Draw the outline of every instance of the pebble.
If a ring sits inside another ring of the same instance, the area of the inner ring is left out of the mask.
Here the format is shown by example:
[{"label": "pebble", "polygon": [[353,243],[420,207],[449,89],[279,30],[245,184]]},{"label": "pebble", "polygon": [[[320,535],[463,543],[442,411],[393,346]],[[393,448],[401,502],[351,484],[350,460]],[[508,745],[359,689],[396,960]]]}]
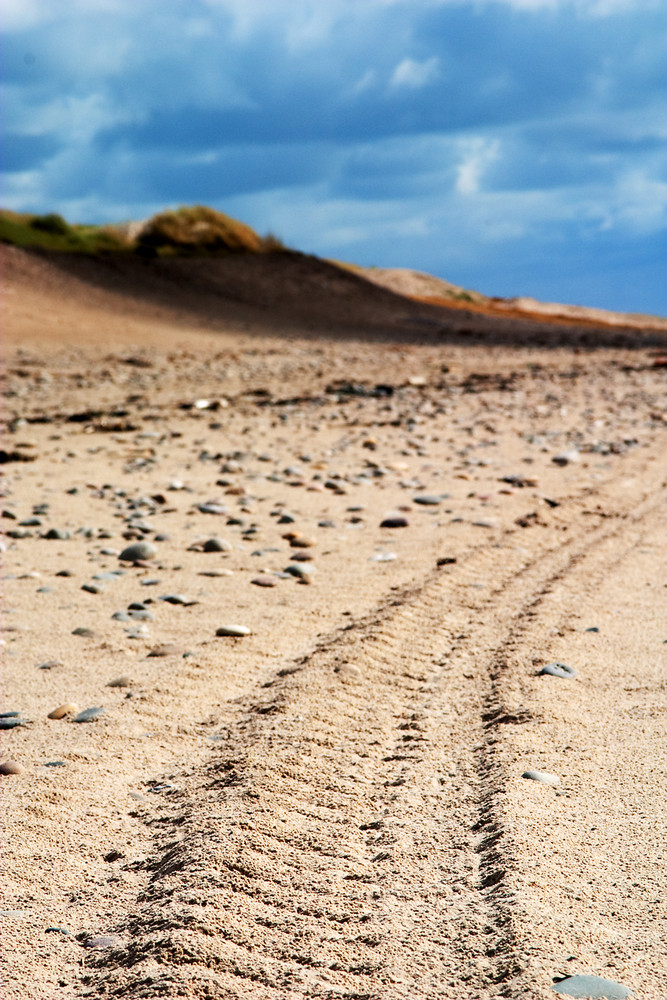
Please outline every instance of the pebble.
[{"label": "pebble", "polygon": [[401,528],[410,526],[407,518],[403,516],[388,516],[380,524],[380,528]]},{"label": "pebble", "polygon": [[49,670],[63,665],[62,661],[52,660],[38,665],[38,668],[44,670]]},{"label": "pebble", "polygon": [[560,466],[565,466],[572,463],[579,462],[580,458],[579,452],[575,449],[571,449],[563,452],[556,455],[552,456],[552,462]]},{"label": "pebble", "polygon": [[123,549],[118,557],[121,561],[134,562],[153,559],[156,556],[157,550],[153,544],[147,541],[140,541],[132,544]]},{"label": "pebble", "polygon": [[202,547],[202,551],[207,552],[226,552],[232,550],[232,545],[227,541],[216,537],[212,537],[205,541]]},{"label": "pebble", "polygon": [[413,497],[413,502],[420,505],[429,506],[435,506],[439,505],[441,501],[441,497],[429,495],[421,495]]},{"label": "pebble", "polygon": [[80,712],[75,716],[73,717],[72,722],[77,723],[84,723],[93,721],[105,712],[104,707],[100,706],[91,707]]},{"label": "pebble", "polygon": [[216,631],[216,636],[222,636],[243,637],[250,634],[250,629],[246,626],[229,624],[219,627]]},{"label": "pebble", "polygon": [[83,637],[94,637],[95,633],[93,629],[86,627],[77,627],[73,629],[71,634]]},{"label": "pebble", "polygon": [[[165,643],[153,648],[146,656],[151,657],[182,656],[185,651],[184,647],[170,643]],[[112,683],[108,686],[126,686]],[[123,680],[126,678],[120,678]]]},{"label": "pebble", "polygon": [[199,603],[196,599],[179,594],[168,594],[159,597],[158,600],[174,605],[191,606]]},{"label": "pebble", "polygon": [[559,662],[551,662],[546,665],[539,671],[539,675],[550,675],[558,678],[567,679],[576,677],[576,671],[571,667],[566,664]]},{"label": "pebble", "polygon": [[91,950],[102,950],[111,947],[119,947],[122,943],[121,938],[116,935],[101,935],[93,937],[87,939],[85,943],[85,947]]},{"label": "pebble", "polygon": [[213,502],[196,504],[196,509],[202,513],[216,515],[223,515],[228,513],[227,509],[224,505]]},{"label": "pebble", "polygon": [[98,595],[104,592],[104,587],[99,584],[90,583],[86,583],[81,586],[81,590],[91,594]]},{"label": "pebble", "polygon": [[58,720],[63,718],[76,712],[78,707],[75,703],[66,703],[51,711],[47,716],[49,719]]},{"label": "pebble", "polygon": [[378,552],[371,556],[371,561],[378,562],[387,562],[396,560],[397,557],[396,553],[390,552]]},{"label": "pebble", "polygon": [[60,529],[52,528],[44,534],[43,538],[50,540],[68,540],[71,538],[71,534],[68,531]]},{"label": "pebble", "polygon": [[621,1000],[632,995],[631,990],[623,985],[597,976],[584,974],[566,978],[558,983],[553,988],[555,993],[576,998],[592,998],[592,1000]]},{"label": "pebble", "polygon": [[264,587],[273,587],[277,585],[278,580],[274,577],[266,575],[262,575],[254,578],[251,581],[251,583],[257,586]]},{"label": "pebble", "polygon": [[25,720],[15,717],[9,716],[0,717],[0,730],[9,730],[24,725]]},{"label": "pebble", "polygon": [[118,677],[111,680],[106,686],[114,688],[117,687],[127,687],[131,685],[131,680],[129,676],[125,675],[122,675]]},{"label": "pebble", "polygon": [[310,584],[312,581],[312,577],[316,571],[314,566],[310,565],[305,565],[298,563],[292,563],[285,568],[284,572],[301,580],[302,582]]},{"label": "pebble", "polygon": [[0,775],[6,776],[23,774],[26,770],[22,765],[15,761],[10,759],[0,762]]},{"label": "pebble", "polygon": [[310,539],[300,536],[296,537],[289,538],[290,547],[295,548],[309,548],[314,546],[317,544],[314,540]]},{"label": "pebble", "polygon": [[547,772],[543,772],[532,770],[524,772],[521,776],[523,778],[554,786],[558,784],[560,780],[558,776],[552,774]]},{"label": "pebble", "polygon": [[199,571],[197,575],[204,576],[210,578],[218,578],[233,575],[233,571],[228,569],[213,569],[215,570]]}]

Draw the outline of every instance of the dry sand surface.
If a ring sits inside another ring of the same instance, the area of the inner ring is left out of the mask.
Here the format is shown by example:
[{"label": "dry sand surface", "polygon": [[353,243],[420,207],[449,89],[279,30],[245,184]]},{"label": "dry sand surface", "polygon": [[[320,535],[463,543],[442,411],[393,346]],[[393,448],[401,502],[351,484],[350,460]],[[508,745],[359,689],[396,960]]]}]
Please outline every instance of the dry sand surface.
[{"label": "dry sand surface", "polygon": [[[102,262],[32,255],[4,248],[3,703],[22,723],[1,733],[1,761],[15,760],[23,772],[0,777],[3,822],[2,967],[4,1000],[90,997],[461,999],[548,998],[558,980],[587,973],[623,985],[639,1000],[667,997],[667,897],[664,879],[666,743],[664,461],[664,333],[637,329],[522,322],[414,302],[307,258]],[[118,559],[122,549],[142,539],[156,552],[138,563]],[[553,662],[567,664],[577,676],[541,674]],[[528,770],[552,774],[557,784],[526,779]],[[91,721],[75,722],[77,711],[103,708]],[[248,635],[216,635],[229,626],[243,626]]]}]

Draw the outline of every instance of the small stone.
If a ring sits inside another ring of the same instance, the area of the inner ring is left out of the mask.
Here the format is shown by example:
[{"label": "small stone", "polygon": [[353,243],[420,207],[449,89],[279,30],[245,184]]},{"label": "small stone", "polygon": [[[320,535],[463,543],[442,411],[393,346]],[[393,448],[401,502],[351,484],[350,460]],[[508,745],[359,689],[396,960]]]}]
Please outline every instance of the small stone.
[{"label": "small stone", "polygon": [[0,762],[0,775],[6,776],[23,774],[26,770],[22,765],[15,761],[10,759]]},{"label": "small stone", "polygon": [[559,662],[551,662],[546,665],[539,671],[539,675],[548,675],[564,679],[568,679],[576,677],[576,671],[571,667],[566,664]]},{"label": "small stone", "polygon": [[273,587],[277,585],[278,580],[274,577],[266,575],[262,575],[254,578],[251,581],[251,583],[257,586],[262,587]]},{"label": "small stone", "polygon": [[212,537],[205,541],[202,547],[202,551],[207,552],[227,552],[232,550],[232,545],[227,541],[216,537]]},{"label": "small stone", "polygon": [[631,990],[621,984],[597,976],[584,974],[566,978],[555,985],[553,989],[557,994],[578,998],[587,998],[587,1000],[621,1000],[632,995]]},{"label": "small stone", "polygon": [[125,857],[124,853],[120,851],[114,849],[107,853],[104,857],[104,861],[110,863],[121,859]]},{"label": "small stone", "polygon": [[228,569],[212,569],[214,570],[199,571],[198,575],[210,578],[219,578],[233,575],[233,571]]},{"label": "small stone", "polygon": [[227,508],[221,504],[213,502],[203,503],[196,505],[197,510],[202,513],[216,515],[223,515],[228,513]]},{"label": "small stone", "polygon": [[380,528],[403,528],[409,526],[409,520],[403,516],[388,516],[380,524]]},{"label": "small stone", "polygon": [[158,597],[158,600],[174,605],[191,606],[199,603],[196,599],[179,594],[169,594]]},{"label": "small stone", "polygon": [[[183,656],[185,651],[184,647],[171,643],[165,643],[153,648],[146,656],[151,657]],[[109,686],[126,686],[111,683]]]},{"label": "small stone", "polygon": [[65,703],[50,712],[47,717],[53,720],[59,720],[76,712],[78,707],[75,703]]},{"label": "small stone", "polygon": [[313,560],[313,555],[310,551],[306,550],[301,550],[296,552],[292,555],[292,559],[297,562],[309,562]]},{"label": "small stone", "polygon": [[250,628],[240,625],[225,625],[219,627],[216,631],[216,636],[244,637],[250,634]]},{"label": "small stone", "polygon": [[378,552],[371,556],[371,561],[378,562],[386,562],[393,561],[397,559],[396,553],[390,552]]},{"label": "small stone", "polygon": [[532,770],[524,772],[521,776],[523,778],[554,786],[558,784],[560,780],[558,776],[552,774],[547,772],[543,772]]},{"label": "small stone", "polygon": [[98,584],[90,583],[86,583],[81,586],[81,590],[91,594],[98,595],[104,592],[104,587]]},{"label": "small stone", "polygon": [[560,466],[565,466],[569,464],[579,462],[580,458],[579,452],[575,449],[571,449],[556,455],[552,456],[552,462]]},{"label": "small stone", "polygon": [[134,562],[149,560],[156,556],[157,550],[153,544],[147,541],[140,541],[132,544],[123,549],[118,557],[121,561]]},{"label": "small stone", "polygon": [[112,947],[117,947],[122,944],[121,938],[116,935],[101,935],[93,937],[87,939],[85,943],[85,947],[91,950],[101,950]]},{"label": "small stone", "polygon": [[38,668],[44,670],[49,670],[63,665],[62,661],[52,660],[38,665]]},{"label": "small stone", "polygon": [[284,572],[292,576],[296,577],[303,582],[309,584],[312,582],[312,577],[316,571],[314,566],[310,565],[305,565],[298,563],[292,563],[285,568]]},{"label": "small stone", "polygon": [[12,716],[0,717],[0,730],[9,730],[24,725],[25,720]]},{"label": "small stone", "polygon": [[71,936],[71,931],[63,927],[57,926],[52,926],[45,929],[44,933],[58,933],[62,934],[66,936]]},{"label": "small stone", "polygon": [[457,564],[457,557],[442,557],[437,559],[436,565],[439,567],[446,565]]},{"label": "small stone", "polygon": [[71,534],[68,531],[60,529],[52,528],[43,535],[44,539],[53,540],[68,540],[71,538]]},{"label": "small stone", "polygon": [[427,506],[435,506],[439,505],[441,501],[441,497],[437,496],[429,495],[421,495],[413,497],[413,502],[420,505]]},{"label": "small stone", "polygon": [[93,721],[105,712],[104,707],[100,706],[91,707],[80,712],[75,716],[73,717],[72,722],[77,723],[85,723]]},{"label": "small stone", "polygon": [[83,637],[94,637],[95,633],[93,629],[86,627],[76,627],[71,634]]},{"label": "small stone", "polygon": [[309,548],[314,546],[317,544],[315,540],[309,539],[302,536],[297,536],[299,537],[294,537],[289,540],[290,547],[295,548]]},{"label": "small stone", "polygon": [[132,682],[129,676],[125,675],[122,675],[116,678],[115,678],[108,682],[107,686],[113,688],[117,687],[121,688],[130,686]]}]

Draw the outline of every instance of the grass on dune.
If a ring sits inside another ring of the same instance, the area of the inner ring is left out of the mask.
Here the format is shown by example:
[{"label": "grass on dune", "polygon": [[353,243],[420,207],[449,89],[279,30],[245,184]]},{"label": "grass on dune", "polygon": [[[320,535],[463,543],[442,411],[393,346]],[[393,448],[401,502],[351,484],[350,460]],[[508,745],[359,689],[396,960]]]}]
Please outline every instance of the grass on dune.
[{"label": "grass on dune", "polygon": [[204,206],[190,206],[159,213],[136,228],[131,224],[107,225],[103,226],[72,224],[56,213],[37,215],[0,209],[0,241],[20,247],[91,254],[130,253],[148,257],[167,256],[213,255],[220,253],[273,253],[286,250],[280,239],[272,234],[261,237],[249,226],[211,208]]}]

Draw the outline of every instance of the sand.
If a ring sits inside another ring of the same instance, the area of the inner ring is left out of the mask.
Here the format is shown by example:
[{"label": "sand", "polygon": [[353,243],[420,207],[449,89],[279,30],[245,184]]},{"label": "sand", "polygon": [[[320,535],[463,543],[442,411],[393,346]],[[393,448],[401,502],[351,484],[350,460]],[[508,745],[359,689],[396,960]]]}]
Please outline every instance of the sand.
[{"label": "sand", "polygon": [[[27,724],[0,733],[1,759],[18,761],[24,773],[1,777],[3,888],[0,910],[4,998],[130,997],[259,998],[548,998],[558,979],[587,972],[623,984],[642,1000],[667,996],[667,904],[664,891],[665,795],[664,437],[664,332],[632,326],[523,321],[413,301],[309,259],[113,263],[31,255],[3,247],[3,531],[3,535],[3,711],[18,711]],[[143,566],[120,562],[118,552],[142,536],[158,550]],[[90,723],[47,717],[64,704],[105,709]],[[539,673],[552,660],[575,668],[568,681]],[[150,618],[117,620],[133,602],[142,602]],[[555,774],[556,786],[524,779],[528,769]],[[309,583],[284,572],[287,566],[314,567]],[[224,552],[200,551],[214,535],[230,543]],[[215,635],[230,623],[250,629],[244,637]],[[387,516],[404,517],[407,527],[381,528]]]}]

